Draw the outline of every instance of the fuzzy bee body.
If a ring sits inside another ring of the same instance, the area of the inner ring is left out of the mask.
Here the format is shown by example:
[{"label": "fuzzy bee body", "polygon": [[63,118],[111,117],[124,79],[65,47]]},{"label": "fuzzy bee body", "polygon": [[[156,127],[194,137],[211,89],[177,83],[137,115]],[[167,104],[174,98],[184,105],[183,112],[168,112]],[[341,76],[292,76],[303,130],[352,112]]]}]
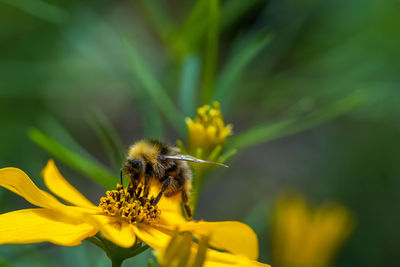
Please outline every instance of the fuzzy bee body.
[{"label": "fuzzy bee body", "polygon": [[189,205],[189,201],[191,193],[192,183],[192,173],[187,161],[191,162],[211,164],[227,167],[226,165],[220,163],[207,161],[195,158],[189,155],[180,154],[179,148],[171,146],[156,140],[150,140],[146,139],[137,142],[130,147],[128,151],[126,160],[121,170],[121,180],[123,175],[127,176],[134,187],[136,187],[141,183],[143,186],[143,196],[148,197],[150,186],[150,182],[155,180],[161,184],[161,190],[155,199],[153,204],[157,204],[163,194],[166,197],[171,197],[180,193],[185,212],[188,218],[193,217]]},{"label": "fuzzy bee body", "polygon": [[160,193],[156,200],[157,203],[162,194],[166,197],[171,197],[181,192],[182,200],[187,217],[191,218],[191,211],[188,205],[191,191],[191,185],[192,175],[191,170],[187,162],[182,160],[172,160],[165,157],[178,155],[180,149],[165,144],[156,140],[143,140],[137,142],[130,147],[128,151],[126,160],[121,171],[125,175],[129,178],[131,183],[136,186],[141,182],[145,185],[143,195],[147,196],[149,192],[149,184],[151,179],[154,179],[162,184],[162,188]]}]

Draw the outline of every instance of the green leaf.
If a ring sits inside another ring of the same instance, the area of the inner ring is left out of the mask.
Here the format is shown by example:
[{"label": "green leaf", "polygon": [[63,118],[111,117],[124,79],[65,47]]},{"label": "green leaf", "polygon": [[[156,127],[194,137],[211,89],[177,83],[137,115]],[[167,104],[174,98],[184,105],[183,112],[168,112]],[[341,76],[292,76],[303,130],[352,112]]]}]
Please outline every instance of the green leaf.
[{"label": "green leaf", "polygon": [[164,135],[163,120],[159,111],[154,103],[150,103],[143,100],[143,104],[142,102],[139,107],[140,108],[142,124],[143,126],[143,134],[148,138],[150,138],[162,140]]},{"label": "green leaf", "polygon": [[229,27],[230,26],[248,11],[253,8],[258,4],[262,4],[268,2],[265,0],[245,0],[247,1],[239,0],[229,0],[231,1],[227,1],[222,5],[221,10],[221,29],[225,29]]},{"label": "green leaf", "polygon": [[364,97],[358,90],[348,95],[329,105],[317,109],[306,115],[289,118],[276,122],[270,122],[250,129],[231,138],[228,145],[233,148],[241,149],[267,142],[286,136],[298,133],[305,130],[315,127],[330,120],[345,114],[361,104]]},{"label": "green leaf", "polygon": [[74,139],[68,131],[64,127],[61,123],[51,116],[45,115],[40,118],[39,123],[39,128],[44,130],[52,139],[59,140],[63,140],[59,143],[64,146],[69,148],[72,152],[76,153],[91,160],[95,160],[95,157],[92,155]]},{"label": "green leaf", "polygon": [[113,165],[114,170],[119,170],[124,159],[124,151],[122,143],[118,135],[113,127],[104,114],[101,111],[97,110],[92,112],[88,116],[88,121],[94,131],[102,144],[105,151]]},{"label": "green leaf", "polygon": [[211,152],[208,156],[206,160],[211,161],[216,161],[218,156],[220,156],[221,153],[223,148],[221,145],[217,145]]},{"label": "green leaf", "polygon": [[66,21],[68,14],[64,9],[40,0],[0,0],[2,2],[13,6],[29,14],[48,22],[55,23],[62,23]]},{"label": "green leaf", "polygon": [[147,67],[144,63],[136,49],[127,39],[123,39],[123,43],[126,50],[126,52],[129,57],[132,69],[135,75],[145,91],[160,111],[165,116],[172,126],[183,136],[184,132],[185,132],[184,121],[182,114],[178,110],[175,105],[166,92]]},{"label": "green leaf", "polygon": [[289,120],[282,120],[278,122],[271,122],[265,123],[261,125],[256,126],[242,133],[240,133],[232,137],[228,142],[228,146],[234,148],[241,149],[249,147],[258,144],[270,141],[275,139],[281,136],[288,129],[296,122],[293,118]]},{"label": "green leaf", "polygon": [[155,30],[159,35],[161,38],[165,40],[165,38],[169,32],[170,32],[173,27],[173,22],[170,17],[167,11],[167,7],[165,5],[162,1],[148,0],[141,0],[140,3],[143,7],[145,11],[147,16],[150,20]]},{"label": "green leaf", "polygon": [[240,87],[235,86],[243,73],[245,69],[254,58],[270,43],[271,39],[271,34],[267,33],[264,31],[260,31],[260,32],[249,37],[244,39],[247,41],[238,44],[235,46],[228,61],[224,67],[220,75],[219,75],[215,91],[214,98],[221,103],[223,103],[222,107],[226,110],[229,105],[229,103],[234,95],[236,90]]},{"label": "green leaf", "polygon": [[217,162],[225,163],[227,161],[236,154],[237,154],[237,149],[233,148],[231,148],[229,149],[218,158]]},{"label": "green leaf", "polygon": [[[209,26],[214,18],[210,17],[210,6],[212,9],[212,5],[216,5],[219,1],[211,0],[198,0],[187,18],[181,29],[177,29],[170,39],[175,40],[179,43],[179,47],[186,47],[182,50],[189,52],[197,51],[199,47],[199,43],[201,43],[203,39],[209,31]],[[219,28],[223,30],[231,26],[234,22],[258,3],[266,2],[264,0],[250,0],[246,1],[240,0],[230,0],[232,1],[227,1],[221,6],[220,16]]]},{"label": "green leaf", "polygon": [[37,129],[33,128],[28,133],[30,139],[38,145],[48,152],[53,156],[72,168],[86,176],[91,179],[97,183],[106,187],[107,188],[111,188],[115,187],[116,181],[116,176],[115,176],[97,162],[83,157],[71,151],[59,143]]},{"label": "green leaf", "polygon": [[0,266],[4,267],[8,267],[13,265],[4,258],[0,256]]},{"label": "green leaf", "polygon": [[180,85],[179,102],[184,115],[191,117],[194,115],[196,106],[196,90],[198,82],[200,66],[199,57],[193,54],[190,54],[185,57],[183,61],[182,68],[182,73]]},{"label": "green leaf", "polygon": [[193,49],[202,38],[206,31],[209,17],[207,16],[208,12],[209,0],[198,0],[195,5],[192,9],[183,26],[181,30],[177,34],[186,42],[189,47]]},{"label": "green leaf", "polygon": [[202,87],[202,91],[203,103],[206,104],[211,102],[214,93],[218,59],[219,35],[220,13],[219,0],[209,0],[208,5],[208,24],[205,54],[203,69]]}]

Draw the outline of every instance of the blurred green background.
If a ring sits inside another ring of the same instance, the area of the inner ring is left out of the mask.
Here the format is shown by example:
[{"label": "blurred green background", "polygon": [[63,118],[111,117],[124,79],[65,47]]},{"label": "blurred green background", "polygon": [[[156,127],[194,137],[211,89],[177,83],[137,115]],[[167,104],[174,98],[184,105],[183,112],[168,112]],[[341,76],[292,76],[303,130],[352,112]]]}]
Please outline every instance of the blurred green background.
[{"label": "blurred green background", "polygon": [[[44,188],[40,173],[50,155],[31,140],[35,134],[30,129],[38,129],[75,153],[107,167],[118,177],[118,159],[113,147],[107,149],[104,133],[121,138],[119,146],[125,149],[136,140],[147,137],[154,137],[173,143],[178,139],[185,140],[184,116],[194,116],[197,106],[219,100],[227,123],[234,124],[234,134],[226,144],[239,152],[227,162],[231,168],[214,171],[204,186],[195,218],[209,220],[239,220],[249,223],[260,237],[260,261],[271,264],[269,220],[276,195],[288,188],[296,188],[315,204],[336,200],[351,209],[356,217],[356,228],[346,244],[340,250],[332,266],[398,266],[399,226],[400,175],[400,29],[399,25],[400,5],[399,0],[365,1],[300,0],[158,1],[0,0],[0,167],[15,166],[27,172],[36,184]],[[49,244],[0,246],[0,262],[14,266],[71,265],[71,256],[75,266],[110,266],[102,252],[88,243],[74,248],[64,248]],[[56,161],[66,178],[96,204],[105,189],[61,162]],[[24,200],[5,190],[0,190],[0,212],[6,212],[28,206]],[[129,261],[143,267],[151,251]]]}]

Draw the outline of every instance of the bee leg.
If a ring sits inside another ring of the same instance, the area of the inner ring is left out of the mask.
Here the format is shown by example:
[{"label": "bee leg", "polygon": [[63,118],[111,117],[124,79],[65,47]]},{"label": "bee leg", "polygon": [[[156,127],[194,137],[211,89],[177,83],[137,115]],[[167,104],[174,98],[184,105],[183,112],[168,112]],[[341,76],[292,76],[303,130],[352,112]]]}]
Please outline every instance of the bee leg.
[{"label": "bee leg", "polygon": [[192,218],[192,214],[190,206],[186,203],[183,204],[185,212],[187,219],[191,220]]},{"label": "bee leg", "polygon": [[139,181],[136,179],[131,179],[130,185],[132,188],[133,193],[138,197],[139,197],[142,190],[142,189],[143,188],[139,187],[138,186]]},{"label": "bee leg", "polygon": [[120,180],[122,187],[123,185],[123,177],[122,168],[120,171]]},{"label": "bee leg", "polygon": [[141,193],[142,189],[141,187],[139,188],[138,188],[135,194],[138,198],[139,197]]},{"label": "bee leg", "polygon": [[168,177],[162,187],[153,204],[153,205],[157,205],[157,204],[159,201],[161,197],[165,190],[166,190],[173,180],[173,177],[172,176],[168,176]]},{"label": "bee leg", "polygon": [[149,194],[150,185],[149,184],[149,179],[150,179],[146,174],[144,181],[143,192],[143,196],[147,198]]},{"label": "bee leg", "polygon": [[192,219],[192,214],[190,206],[188,204],[189,201],[188,196],[185,190],[182,190],[182,200],[186,216],[188,219]]}]

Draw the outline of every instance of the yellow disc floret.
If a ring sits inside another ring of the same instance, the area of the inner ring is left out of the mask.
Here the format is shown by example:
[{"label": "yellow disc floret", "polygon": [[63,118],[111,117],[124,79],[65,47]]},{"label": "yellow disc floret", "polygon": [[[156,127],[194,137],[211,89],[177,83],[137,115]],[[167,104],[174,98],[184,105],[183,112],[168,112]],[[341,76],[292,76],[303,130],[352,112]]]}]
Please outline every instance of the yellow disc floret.
[{"label": "yellow disc floret", "polygon": [[116,216],[121,218],[129,223],[133,224],[140,223],[150,224],[158,220],[161,212],[157,206],[153,204],[155,200],[153,196],[149,197],[141,195],[143,191],[141,186],[134,188],[131,183],[127,188],[123,188],[123,186],[118,184],[116,190],[106,191],[106,196],[101,198],[99,206],[105,214],[112,216]]}]

